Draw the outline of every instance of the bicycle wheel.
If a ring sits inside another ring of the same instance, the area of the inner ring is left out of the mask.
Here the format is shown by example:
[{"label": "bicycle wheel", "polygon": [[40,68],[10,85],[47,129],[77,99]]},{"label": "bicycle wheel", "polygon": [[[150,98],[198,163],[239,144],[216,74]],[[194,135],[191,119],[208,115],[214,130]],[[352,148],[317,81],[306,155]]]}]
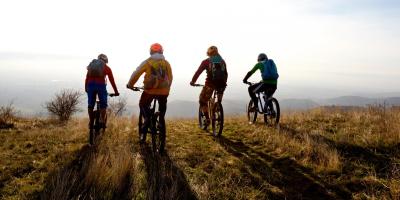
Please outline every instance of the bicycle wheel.
[{"label": "bicycle wheel", "polygon": [[252,108],[254,107],[254,103],[251,99],[248,105],[246,111],[247,109],[247,115],[249,124],[254,124],[256,122],[257,116],[257,110],[256,108]]},{"label": "bicycle wheel", "polygon": [[266,125],[271,126],[275,126],[279,124],[280,116],[280,108],[279,103],[276,98],[272,98],[271,101],[271,102],[267,107],[267,112],[268,113],[264,114],[264,121]]},{"label": "bicycle wheel", "polygon": [[215,103],[212,114],[212,125],[213,135],[216,136],[220,136],[222,133],[224,122],[224,117],[223,108],[221,103],[217,102],[218,103]]},{"label": "bicycle wheel", "polygon": [[202,111],[200,105],[199,107],[198,115],[199,127],[200,129],[205,130],[207,129],[206,118],[203,112]]},{"label": "bicycle wheel", "polygon": [[155,154],[157,153],[162,154],[164,150],[165,144],[165,132],[162,130],[165,130],[162,124],[160,123],[159,118],[159,113],[155,113],[151,123],[152,135],[152,145],[153,153]]},{"label": "bicycle wheel", "polygon": [[141,132],[144,121],[144,117],[141,111],[140,111],[139,115],[138,124],[138,134],[139,142],[143,142],[142,143],[146,141],[146,133],[143,133],[143,138],[141,138]]},{"label": "bicycle wheel", "polygon": [[98,135],[99,135],[100,129],[100,112],[97,110],[95,110],[94,113],[94,120],[93,129],[95,130],[90,132],[89,141],[91,145],[94,145]]}]

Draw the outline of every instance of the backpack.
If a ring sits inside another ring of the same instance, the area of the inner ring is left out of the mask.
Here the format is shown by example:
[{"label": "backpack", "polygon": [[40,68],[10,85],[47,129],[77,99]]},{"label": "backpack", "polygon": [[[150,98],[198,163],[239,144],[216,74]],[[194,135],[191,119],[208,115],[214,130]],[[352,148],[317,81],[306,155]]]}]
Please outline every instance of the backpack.
[{"label": "backpack", "polygon": [[105,76],[104,72],[105,62],[99,59],[93,59],[87,67],[88,75],[90,77],[103,77]]},{"label": "backpack", "polygon": [[210,58],[209,61],[209,70],[211,74],[211,80],[215,82],[225,82],[227,78],[226,66],[225,65],[222,61],[222,58],[218,57],[220,58],[214,59]]},{"label": "backpack", "polygon": [[265,80],[278,79],[279,75],[277,71],[277,68],[273,60],[272,59],[268,59],[270,60],[264,61],[261,63],[264,65],[264,69],[262,73],[262,79]]},{"label": "backpack", "polygon": [[165,60],[148,60],[149,65],[150,63],[151,68],[151,72],[149,80],[147,81],[145,85],[145,89],[168,89],[170,86],[170,77],[168,77],[168,71],[167,65]]}]

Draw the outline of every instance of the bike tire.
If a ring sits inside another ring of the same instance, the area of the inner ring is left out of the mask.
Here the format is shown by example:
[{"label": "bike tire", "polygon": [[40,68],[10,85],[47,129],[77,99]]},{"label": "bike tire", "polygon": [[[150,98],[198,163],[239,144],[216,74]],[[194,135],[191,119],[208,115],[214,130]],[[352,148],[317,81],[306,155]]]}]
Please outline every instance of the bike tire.
[{"label": "bike tire", "polygon": [[254,104],[253,100],[250,100],[246,110],[247,110],[247,115],[249,124],[254,124],[256,122],[257,118],[257,114],[258,114],[257,110],[255,110],[251,111],[251,108],[253,108]]},{"label": "bike tire", "polygon": [[267,126],[277,126],[279,124],[280,118],[280,108],[278,100],[274,98],[271,99],[272,109],[270,107],[269,110],[272,110],[272,114],[264,114],[264,121]]},{"label": "bike tire", "polygon": [[139,142],[145,142],[146,140],[146,133],[143,133],[143,140],[141,140],[141,131],[144,121],[144,117],[141,111],[140,111],[139,115],[138,124],[138,136]]},{"label": "bike tire", "polygon": [[94,120],[93,131],[90,132],[89,141],[91,145],[94,145],[96,142],[98,135],[99,137],[100,131],[100,112],[99,110],[95,110],[94,112],[93,110]]},{"label": "bike tire", "polygon": [[162,130],[163,128],[161,124],[160,125],[159,114],[157,113],[155,113],[151,124],[152,142],[152,149],[154,154],[158,154],[157,153],[161,154],[164,152],[165,144],[165,132],[164,134]]},{"label": "bike tire", "polygon": [[216,137],[220,136],[222,134],[224,123],[224,115],[223,108],[221,103],[218,102],[214,104],[212,120],[212,125],[213,135]]},{"label": "bike tire", "polygon": [[203,130],[206,130],[207,129],[206,122],[206,118],[204,114],[201,109],[201,106],[199,106],[198,116],[199,128]]}]

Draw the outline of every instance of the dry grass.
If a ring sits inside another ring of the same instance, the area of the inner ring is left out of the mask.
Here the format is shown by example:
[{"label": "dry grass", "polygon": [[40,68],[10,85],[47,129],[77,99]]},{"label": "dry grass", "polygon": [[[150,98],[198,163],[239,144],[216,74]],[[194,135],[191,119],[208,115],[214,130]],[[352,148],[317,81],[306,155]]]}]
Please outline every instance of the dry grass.
[{"label": "dry grass", "polygon": [[106,132],[96,148],[87,147],[87,120],[73,120],[65,128],[38,120],[16,123],[19,128],[0,132],[1,139],[5,141],[0,147],[0,198],[11,199],[30,199],[34,198],[55,199],[239,199],[400,199],[400,157],[399,134],[400,111],[377,106],[362,110],[349,110],[321,109],[284,115],[279,129],[267,128],[261,123],[249,125],[243,116],[226,118],[223,136],[217,139],[197,128],[197,120],[191,119],[167,120],[167,153],[164,157],[153,156],[148,146],[138,146],[136,120],[125,118],[111,119]]}]

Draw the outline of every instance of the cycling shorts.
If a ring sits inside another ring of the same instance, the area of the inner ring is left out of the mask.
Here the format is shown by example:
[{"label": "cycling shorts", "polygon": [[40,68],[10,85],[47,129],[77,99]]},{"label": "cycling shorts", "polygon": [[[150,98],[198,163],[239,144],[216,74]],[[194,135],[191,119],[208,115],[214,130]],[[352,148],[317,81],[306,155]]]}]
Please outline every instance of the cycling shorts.
[{"label": "cycling shorts", "polygon": [[104,109],[107,108],[107,100],[108,94],[106,88],[106,84],[102,83],[98,83],[92,82],[93,83],[88,83],[87,87],[88,103],[88,108],[94,108],[96,101],[96,97],[98,97],[100,105],[100,109]]}]

